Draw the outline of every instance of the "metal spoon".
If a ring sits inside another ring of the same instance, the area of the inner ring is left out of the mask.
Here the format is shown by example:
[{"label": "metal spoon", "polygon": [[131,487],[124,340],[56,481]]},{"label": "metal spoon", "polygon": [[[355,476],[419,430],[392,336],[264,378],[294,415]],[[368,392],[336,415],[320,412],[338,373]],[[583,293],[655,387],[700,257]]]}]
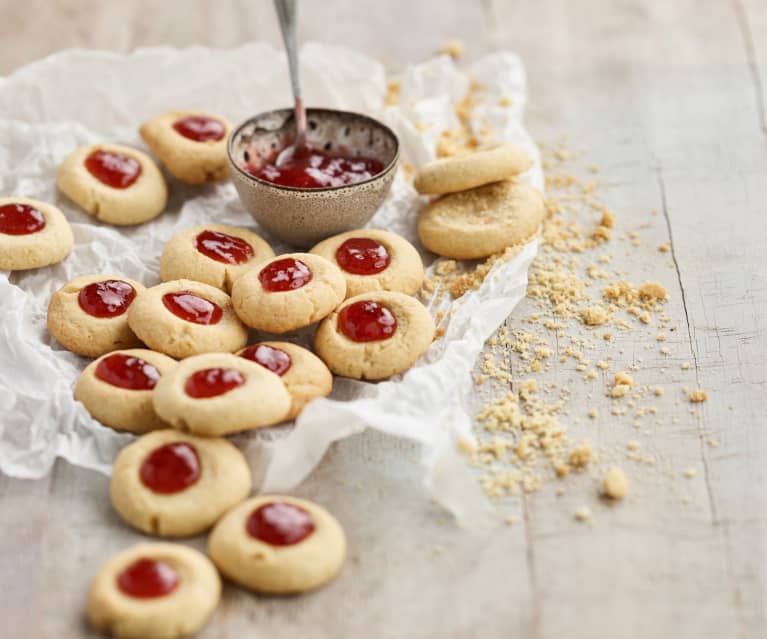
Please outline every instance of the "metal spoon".
[{"label": "metal spoon", "polygon": [[306,112],[301,96],[298,61],[296,53],[296,19],[297,9],[296,0],[274,0],[275,8],[279,19],[282,36],[287,55],[291,82],[291,86],[294,99],[295,125],[295,135],[293,145],[282,150],[277,157],[275,164],[279,167],[289,161],[292,157],[306,146]]}]

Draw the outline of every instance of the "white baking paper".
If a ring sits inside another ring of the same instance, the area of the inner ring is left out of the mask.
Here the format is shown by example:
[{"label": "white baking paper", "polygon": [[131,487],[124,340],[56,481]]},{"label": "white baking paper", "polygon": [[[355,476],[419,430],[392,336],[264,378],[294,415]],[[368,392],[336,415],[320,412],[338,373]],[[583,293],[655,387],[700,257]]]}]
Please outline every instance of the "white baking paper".
[{"label": "white baking paper", "polygon": [[[55,190],[55,167],[78,145],[107,141],[144,147],[136,131],[141,121],[171,109],[198,108],[227,116],[232,122],[291,103],[286,65],[282,52],[256,42],[233,50],[150,48],[126,55],[71,49],[30,65],[0,80],[0,194],[32,197],[57,204],[72,223],[76,242],[72,254],[61,264],[33,271],[0,274],[0,471],[16,477],[39,477],[47,473],[58,455],[74,464],[107,473],[116,454],[132,437],[101,426],[72,398],[73,385],[87,361],[62,349],[46,331],[46,307],[51,294],[68,280],[85,273],[123,274],[150,286],[159,282],[158,261],[164,243],[178,230],[208,221],[258,228],[241,205],[231,183],[192,188],[169,178],[170,197],[167,211],[156,220],[135,228],[116,228],[96,222]],[[435,497],[459,517],[475,515],[486,503],[455,444],[457,437],[471,437],[469,399],[475,391],[469,374],[486,338],[502,323],[525,293],[527,270],[538,246],[533,241],[511,262],[499,264],[480,288],[456,300],[432,299],[431,310],[451,310],[444,337],[435,342],[421,361],[405,374],[377,384],[337,379],[331,397],[312,402],[295,423],[234,437],[251,462],[261,490],[290,491],[314,468],[332,442],[369,428],[420,442],[425,479]],[[356,52],[311,42],[301,49],[301,74],[307,104],[361,111],[387,121],[400,136],[403,160],[417,167],[432,158],[440,130],[457,125],[452,106],[464,96],[473,78],[484,86],[489,98],[476,106],[471,123],[477,126],[490,124],[498,141],[514,141],[528,149],[536,164],[524,178],[543,187],[538,153],[521,120],[526,97],[525,73],[519,58],[510,53],[494,53],[462,71],[445,55],[408,68],[402,73],[400,104],[385,107],[386,75],[381,64]],[[417,195],[400,170],[387,200],[370,224],[397,232],[416,242],[415,217],[426,200]],[[306,344],[312,331],[302,331],[295,340]],[[289,248],[275,243],[278,252]],[[423,254],[428,265],[434,258]]]}]

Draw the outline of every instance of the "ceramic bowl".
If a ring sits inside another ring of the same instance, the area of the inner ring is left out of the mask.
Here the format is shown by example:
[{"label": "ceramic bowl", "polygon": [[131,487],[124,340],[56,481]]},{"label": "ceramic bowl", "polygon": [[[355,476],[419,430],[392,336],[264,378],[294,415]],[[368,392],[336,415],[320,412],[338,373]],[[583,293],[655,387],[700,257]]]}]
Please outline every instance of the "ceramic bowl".
[{"label": "ceramic bowl", "polygon": [[377,120],[358,113],[310,107],[307,111],[307,143],[351,158],[357,155],[376,159],[384,165],[383,171],[366,180],[351,185],[325,188],[296,188],[271,183],[249,173],[245,167],[258,167],[263,162],[272,161],[276,152],[293,143],[294,117],[292,108],[262,113],[241,123],[229,137],[227,148],[232,178],[242,203],[261,226],[278,239],[297,247],[309,247],[332,235],[364,226],[385,199],[394,177],[399,154],[399,142],[392,130]]}]

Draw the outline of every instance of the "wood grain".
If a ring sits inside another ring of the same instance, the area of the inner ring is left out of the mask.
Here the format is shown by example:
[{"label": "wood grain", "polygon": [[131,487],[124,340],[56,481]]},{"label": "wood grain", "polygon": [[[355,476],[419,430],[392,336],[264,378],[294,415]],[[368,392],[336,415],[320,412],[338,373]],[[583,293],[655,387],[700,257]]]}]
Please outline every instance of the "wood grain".
[{"label": "wood grain", "polygon": [[[567,484],[567,494],[558,498],[552,489],[500,503],[500,512],[516,514],[521,525],[476,531],[458,530],[420,488],[415,448],[371,432],[338,444],[297,493],[320,500],[340,516],[350,534],[350,556],[342,578],[323,591],[295,599],[257,598],[231,587],[203,638],[251,637],[499,638],[746,638],[767,636],[767,432],[761,423],[767,410],[767,260],[765,256],[767,177],[767,5],[760,0],[702,3],[691,0],[614,2],[553,0],[461,2],[334,2],[303,3],[302,37],[351,46],[384,60],[392,69],[427,56],[446,38],[462,37],[472,58],[497,48],[517,50],[528,65],[531,87],[529,126],[544,140],[567,134],[573,146],[585,147],[609,184],[608,202],[619,214],[617,231],[639,230],[642,244],[637,248],[615,240],[612,257],[632,282],[659,278],[672,295],[667,312],[681,328],[669,338],[670,356],[642,348],[633,335],[621,336],[611,348],[618,368],[638,364],[640,383],[663,383],[669,390],[657,403],[661,419],[635,431],[630,421],[611,418],[606,397],[575,397],[568,416],[571,434],[608,447],[635,437],[660,460],[654,472],[627,465],[637,490],[618,509],[594,503],[595,480],[586,474]],[[119,523],[109,506],[104,478],[59,462],[50,477],[34,483],[0,478],[4,533],[0,551],[0,580],[7,589],[2,603],[5,637],[90,636],[80,618],[86,583],[109,554],[140,538]],[[153,44],[233,46],[251,38],[279,42],[270,3],[244,0],[106,3],[70,0],[54,3],[0,1],[0,73],[65,46],[101,47],[122,51]],[[677,389],[683,383],[708,389],[710,400],[693,414]],[[582,387],[571,364],[561,364],[549,375],[563,386]],[[571,515],[582,504],[592,505],[594,524],[576,525]],[[601,409],[595,424],[584,417],[591,406]],[[698,470],[693,480],[678,477],[687,466]],[[660,256],[656,248],[669,241],[672,253]]]}]

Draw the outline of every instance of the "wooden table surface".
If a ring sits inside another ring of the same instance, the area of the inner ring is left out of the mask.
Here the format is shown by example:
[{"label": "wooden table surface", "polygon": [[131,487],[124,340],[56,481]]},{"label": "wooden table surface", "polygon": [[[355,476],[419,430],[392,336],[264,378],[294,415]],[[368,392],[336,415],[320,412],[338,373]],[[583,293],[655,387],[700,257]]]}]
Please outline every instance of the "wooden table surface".
[{"label": "wooden table surface", "polygon": [[[520,524],[479,531],[459,529],[422,489],[413,447],[369,432],[336,445],[297,493],[323,502],[344,521],[351,543],[343,577],[317,593],[293,599],[258,598],[230,586],[202,638],[433,638],[755,638],[767,636],[767,287],[767,4],[762,0],[693,1],[487,0],[481,2],[331,1],[302,3],[301,37],[348,45],[382,59],[392,70],[428,56],[447,38],[464,40],[469,60],[498,48],[517,50],[528,66],[531,87],[528,126],[539,139],[565,135],[588,150],[610,187],[608,202],[619,212],[618,231],[639,227],[653,207],[661,212],[636,249],[613,249],[629,280],[662,279],[672,296],[667,311],[682,327],[670,341],[672,362],[655,352],[634,353],[628,337],[624,362],[643,356],[639,379],[649,385],[660,368],[692,361],[691,383],[709,390],[711,399],[693,414],[670,398],[661,411],[667,420],[649,439],[654,453],[677,468],[695,467],[697,474],[682,486],[690,502],[684,506],[666,481],[643,481],[620,508],[594,506],[593,483],[573,481],[562,498],[548,490],[504,502],[504,512],[518,512]],[[1,537],[0,565],[2,636],[10,638],[91,636],[80,617],[87,583],[104,558],[139,538],[120,523],[110,508],[106,478],[59,462],[50,476],[37,482],[0,478]],[[156,44],[230,46],[258,38],[279,44],[270,2],[254,0],[86,1],[0,0],[0,74],[66,46],[125,50]],[[592,442],[626,441],[631,426],[612,424],[604,398],[605,417],[591,426]],[[572,513],[582,503],[591,503],[595,519],[589,526],[574,522]],[[564,364],[554,374],[565,385],[578,374]],[[658,258],[656,246],[671,242],[670,260]]]}]

